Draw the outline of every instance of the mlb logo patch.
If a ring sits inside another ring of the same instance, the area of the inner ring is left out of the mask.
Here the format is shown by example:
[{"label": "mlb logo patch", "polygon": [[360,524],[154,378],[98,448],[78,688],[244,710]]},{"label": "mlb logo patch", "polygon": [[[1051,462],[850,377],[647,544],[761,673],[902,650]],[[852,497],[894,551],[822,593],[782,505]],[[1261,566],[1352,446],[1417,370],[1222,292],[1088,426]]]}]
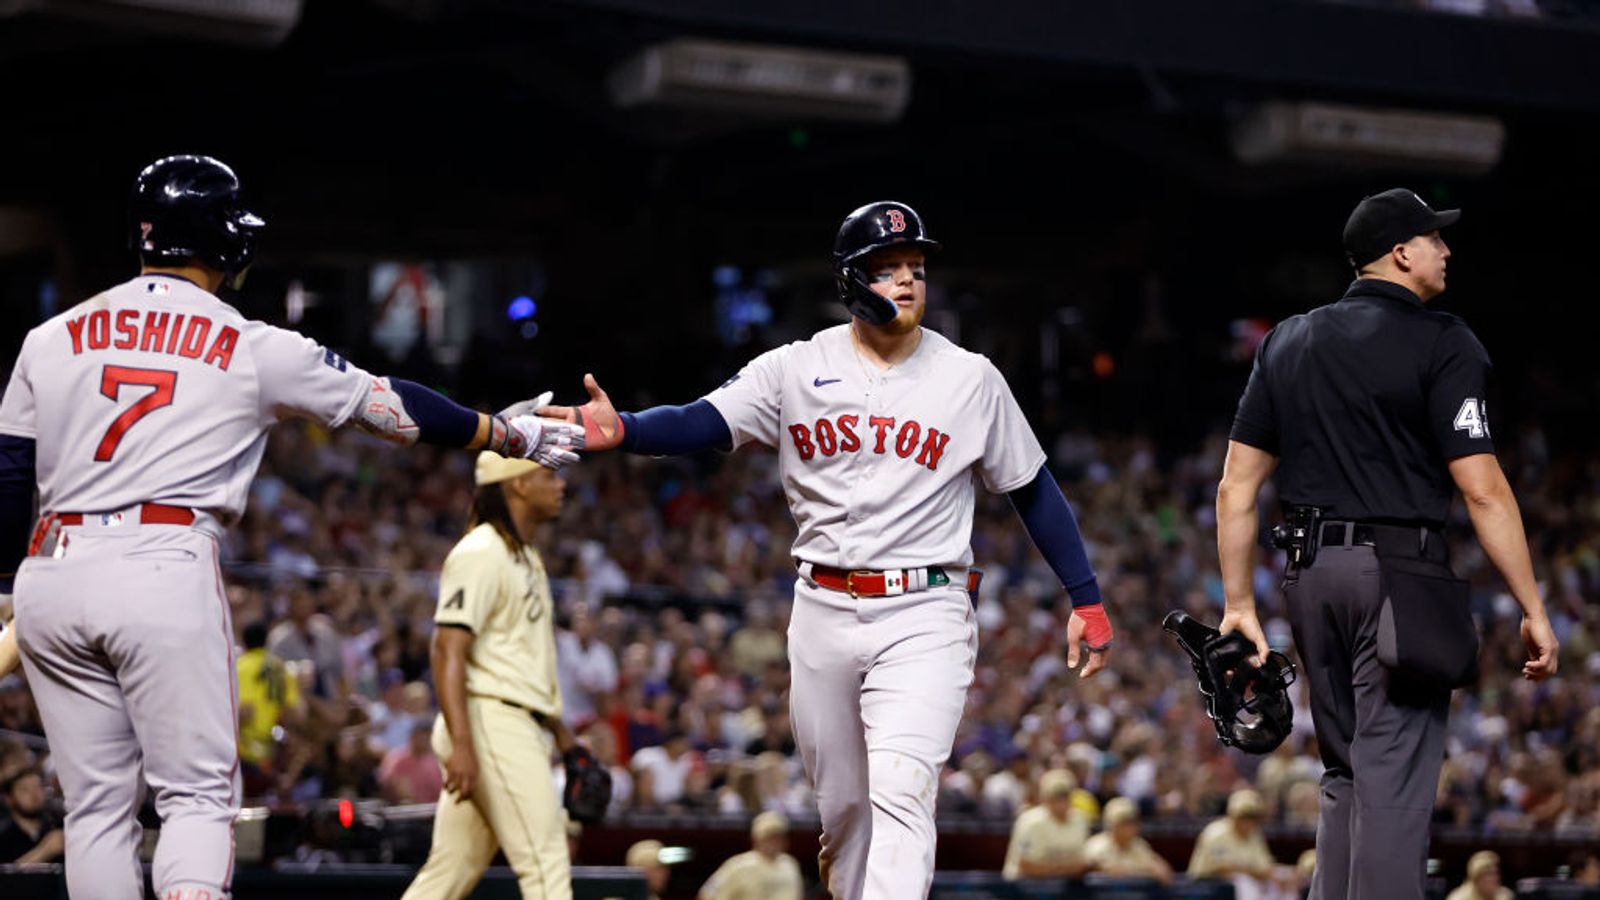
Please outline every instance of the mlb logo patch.
[{"label": "mlb logo patch", "polygon": [[326,365],[344,373],[347,369],[347,364],[344,358],[334,352],[330,349],[325,350],[324,361]]},{"label": "mlb logo patch", "polygon": [[167,282],[152,282],[147,285],[147,292],[156,295],[170,295],[171,291],[171,284]]}]

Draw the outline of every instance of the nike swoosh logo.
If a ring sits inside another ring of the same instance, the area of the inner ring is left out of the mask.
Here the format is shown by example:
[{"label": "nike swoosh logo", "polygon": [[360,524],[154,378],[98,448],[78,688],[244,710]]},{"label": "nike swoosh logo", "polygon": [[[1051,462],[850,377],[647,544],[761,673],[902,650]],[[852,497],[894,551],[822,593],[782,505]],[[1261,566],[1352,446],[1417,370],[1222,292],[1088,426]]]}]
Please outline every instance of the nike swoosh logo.
[{"label": "nike swoosh logo", "polygon": [[814,387],[820,387],[842,381],[841,378],[824,379],[819,377],[814,379],[813,383]]}]

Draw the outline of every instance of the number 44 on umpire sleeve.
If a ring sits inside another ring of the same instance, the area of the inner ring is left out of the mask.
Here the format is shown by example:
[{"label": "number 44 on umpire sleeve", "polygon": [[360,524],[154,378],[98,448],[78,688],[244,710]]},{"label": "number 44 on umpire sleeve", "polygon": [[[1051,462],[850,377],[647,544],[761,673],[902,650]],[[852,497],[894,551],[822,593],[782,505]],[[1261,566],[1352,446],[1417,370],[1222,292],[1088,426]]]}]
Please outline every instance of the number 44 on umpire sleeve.
[{"label": "number 44 on umpire sleeve", "polygon": [[1489,436],[1489,428],[1486,407],[1486,403],[1476,398],[1469,397],[1464,400],[1454,419],[1453,425],[1455,430],[1468,432],[1470,438],[1481,439]]}]

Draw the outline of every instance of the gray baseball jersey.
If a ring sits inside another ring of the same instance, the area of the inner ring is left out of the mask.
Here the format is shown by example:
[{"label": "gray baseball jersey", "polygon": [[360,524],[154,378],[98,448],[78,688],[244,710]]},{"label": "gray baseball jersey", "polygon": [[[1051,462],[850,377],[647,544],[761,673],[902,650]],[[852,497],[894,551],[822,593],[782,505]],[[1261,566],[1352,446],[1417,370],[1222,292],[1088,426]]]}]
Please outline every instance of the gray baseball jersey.
[{"label": "gray baseball jersey", "polygon": [[847,569],[884,569],[970,564],[974,485],[979,478],[991,492],[1010,492],[1034,479],[1046,457],[1002,375],[984,356],[962,349],[937,333],[926,330],[911,357],[883,372],[860,360],[847,323],[763,354],[706,398],[728,423],[735,447],[753,441],[778,449],[780,474],[798,531],[793,554],[804,562]]},{"label": "gray baseball jersey", "polygon": [[[145,895],[137,857],[140,778],[152,787],[163,827],[152,867],[158,895],[167,900],[223,900],[232,877],[232,823],[240,802],[232,628],[218,560],[218,526],[240,516],[271,425],[285,414],[301,414],[334,428],[349,418],[373,382],[370,376],[302,336],[252,321],[185,279],[143,275],[96,296],[29,332],[0,406],[0,432],[34,439],[42,510],[70,516],[51,555],[26,558],[15,581],[15,602],[22,661],[33,687],[67,800],[66,847],[68,891],[74,896],[137,900]],[[142,503],[184,507],[203,512],[192,526],[143,522]]]},{"label": "gray baseball jersey", "polygon": [[33,329],[26,338],[0,407],[0,432],[35,439],[42,510],[98,513],[151,501],[206,510],[228,523],[242,514],[250,484],[262,456],[269,427],[285,415],[300,414],[333,428],[345,423],[373,381],[368,374],[302,335],[252,320],[188,281],[166,276],[142,276],[104,292]]}]

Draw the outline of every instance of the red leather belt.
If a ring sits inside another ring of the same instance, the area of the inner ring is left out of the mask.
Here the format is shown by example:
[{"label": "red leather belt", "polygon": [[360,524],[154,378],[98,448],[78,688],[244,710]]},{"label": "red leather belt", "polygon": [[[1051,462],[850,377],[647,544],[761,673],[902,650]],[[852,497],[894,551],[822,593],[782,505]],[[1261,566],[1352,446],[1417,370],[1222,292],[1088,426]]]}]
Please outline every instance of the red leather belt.
[{"label": "red leather belt", "polygon": [[[195,518],[193,510],[189,508],[150,503],[146,503],[139,506],[139,522],[143,524],[193,525]],[[76,513],[57,513],[54,518],[59,525],[72,526],[82,525],[86,514]]]},{"label": "red leather belt", "polygon": [[[904,570],[873,571],[869,570],[846,570],[813,565],[810,574],[811,580],[821,587],[850,594],[853,597],[880,597],[901,595],[907,592],[907,586],[912,580],[912,571]],[[942,567],[927,567],[927,587],[939,587],[951,584]],[[967,569],[965,589],[970,593],[976,593],[984,573],[976,569]]]}]

